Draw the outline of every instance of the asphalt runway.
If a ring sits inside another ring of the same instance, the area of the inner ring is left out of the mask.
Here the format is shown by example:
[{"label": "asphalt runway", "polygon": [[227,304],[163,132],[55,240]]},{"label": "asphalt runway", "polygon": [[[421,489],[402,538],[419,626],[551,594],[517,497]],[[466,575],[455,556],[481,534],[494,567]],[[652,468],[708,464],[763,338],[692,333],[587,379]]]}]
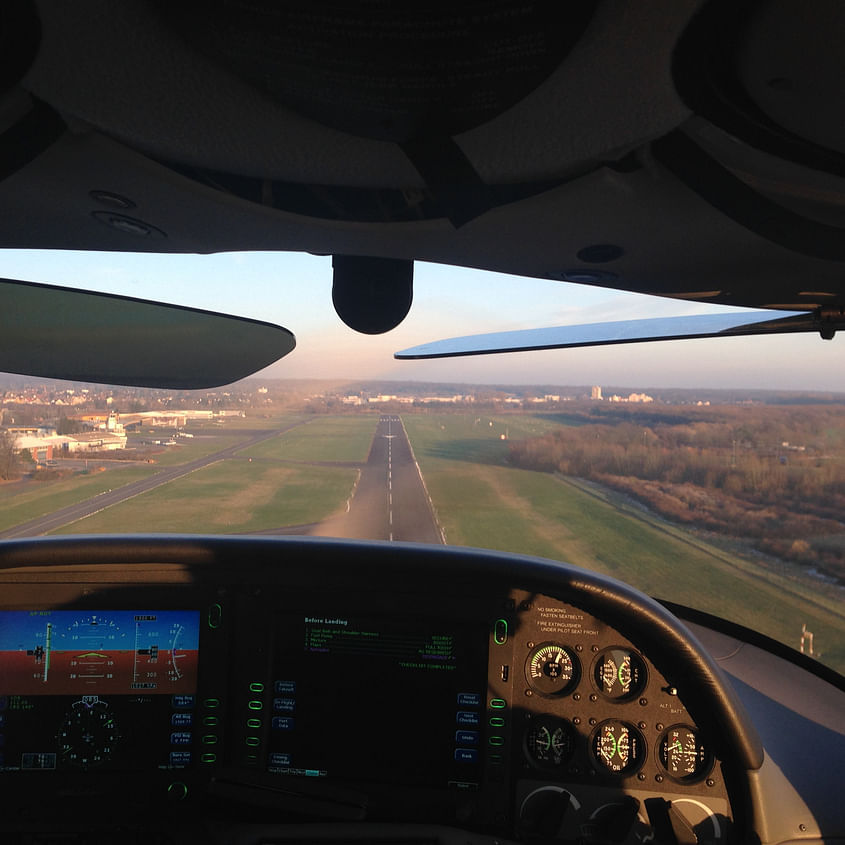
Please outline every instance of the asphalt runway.
[{"label": "asphalt runway", "polygon": [[86,500],[60,509],[44,516],[29,521],[0,532],[0,538],[5,539],[40,536],[62,526],[79,520],[111,506],[127,500],[203,468],[226,458],[230,458],[239,451],[273,437],[301,423],[296,423],[282,429],[253,431],[246,441],[239,440],[236,444],[185,464],[163,469],[151,476],[103,493]]},{"label": "asphalt runway", "polygon": [[431,502],[400,417],[396,415],[382,415],[377,426],[367,461],[362,467],[359,479],[347,506],[347,511],[322,522],[311,531],[312,535],[348,538],[435,543],[443,543],[443,538],[435,518]]}]

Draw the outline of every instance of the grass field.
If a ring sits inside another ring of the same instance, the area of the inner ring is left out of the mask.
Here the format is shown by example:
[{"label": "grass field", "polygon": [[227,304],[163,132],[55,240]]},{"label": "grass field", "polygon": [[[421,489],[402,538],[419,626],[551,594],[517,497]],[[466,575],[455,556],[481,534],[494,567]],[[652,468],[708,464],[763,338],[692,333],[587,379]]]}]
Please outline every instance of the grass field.
[{"label": "grass field", "polygon": [[410,426],[424,433],[426,454],[430,457],[452,461],[502,465],[508,453],[507,439],[517,439],[541,435],[562,425],[556,414],[545,417],[530,415],[501,415],[436,414],[432,415],[402,415],[410,437]]},{"label": "grass field", "polygon": [[[176,445],[163,447],[148,447],[153,450],[160,450],[150,454],[158,467],[166,467],[179,465],[213,453],[246,440],[249,435],[243,434],[222,434],[216,430],[205,434],[198,434],[192,439],[179,439]],[[147,439],[151,436],[147,433],[142,435],[134,436],[128,441],[128,446],[133,447],[142,439]],[[158,430],[152,436],[159,437]],[[143,449],[147,447],[138,446]]]},{"label": "grass field", "polygon": [[21,488],[21,493],[4,497],[0,509],[0,530],[4,530],[98,495],[109,490],[113,490],[139,479],[148,477],[156,471],[155,467],[131,465],[89,475],[78,475],[57,481],[33,482]]},{"label": "grass field", "polygon": [[506,466],[507,444],[499,439],[496,426],[478,425],[474,416],[407,416],[403,418],[448,542],[537,555],[562,560],[620,578],[657,597],[690,605],[743,624],[795,646],[803,624],[813,631],[823,660],[841,671],[845,670],[845,621],[840,602],[821,585],[816,588],[808,579],[787,578],[702,540],[695,535],[657,519],[590,485]]},{"label": "grass field", "polygon": [[291,423],[308,418],[302,413],[259,413],[249,410],[246,417],[226,417],[217,422],[209,420],[205,421],[192,420],[185,429],[190,433],[206,433],[217,434],[232,431],[282,428]]},{"label": "grass field", "polygon": [[[732,619],[795,646],[803,623],[812,631],[823,661],[845,672],[845,617],[839,592],[785,567],[781,571],[733,553],[725,542],[721,546],[657,518],[618,494],[585,482],[507,466],[508,440],[536,435],[567,422],[563,415],[478,415],[440,413],[402,415],[448,542],[559,559],[620,578],[657,597],[689,605]],[[307,465],[307,461],[353,463],[366,460],[378,416],[313,417],[300,426],[198,471],[60,529],[57,533],[160,531],[230,533],[269,530],[321,521],[343,505],[357,477],[355,468]],[[0,510],[0,530],[154,473],[159,466],[183,462],[235,444],[243,434],[215,434],[213,439],[197,438],[164,455],[168,460],[148,467],[131,467],[24,488],[20,494],[6,497]]]},{"label": "grass field", "polygon": [[271,459],[295,461],[346,462],[362,462],[366,460],[378,420],[378,415],[354,416],[316,417],[311,421],[279,436],[244,450],[238,454],[259,459]]},{"label": "grass field", "polygon": [[151,531],[172,532],[244,533],[312,523],[322,520],[343,505],[356,479],[355,469],[305,466],[284,466],[239,460],[225,460],[211,465],[139,496],[57,530],[56,534],[139,532]]}]

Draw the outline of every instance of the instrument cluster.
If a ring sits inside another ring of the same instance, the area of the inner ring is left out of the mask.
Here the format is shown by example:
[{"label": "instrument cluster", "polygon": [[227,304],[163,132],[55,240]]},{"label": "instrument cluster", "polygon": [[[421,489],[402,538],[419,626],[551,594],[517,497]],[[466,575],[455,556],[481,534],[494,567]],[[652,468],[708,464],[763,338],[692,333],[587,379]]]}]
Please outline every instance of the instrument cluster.
[{"label": "instrument cluster", "polygon": [[[99,795],[119,817],[126,801],[165,801],[187,811],[213,795],[216,812],[226,812],[227,803],[270,802],[292,818],[326,812],[377,821],[434,822],[502,835],[595,841],[646,839],[655,829],[688,828],[697,840],[725,841],[732,813],[715,737],[702,730],[685,705],[684,677],[664,677],[658,662],[604,618],[547,594],[482,581],[474,594],[445,590],[445,582],[417,583],[399,593],[390,585],[332,586],[305,578],[298,584],[259,579],[237,581],[196,574],[184,584],[5,583],[0,617],[0,782],[24,813],[43,807],[44,788],[73,802]],[[45,811],[62,814],[69,805],[56,800]]]}]

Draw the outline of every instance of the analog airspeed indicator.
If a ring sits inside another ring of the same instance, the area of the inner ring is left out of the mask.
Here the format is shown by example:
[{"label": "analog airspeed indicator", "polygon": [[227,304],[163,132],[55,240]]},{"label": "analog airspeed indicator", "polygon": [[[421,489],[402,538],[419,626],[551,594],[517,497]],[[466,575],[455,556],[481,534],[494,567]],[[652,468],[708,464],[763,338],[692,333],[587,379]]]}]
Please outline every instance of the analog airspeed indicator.
[{"label": "analog airspeed indicator", "polygon": [[525,667],[526,679],[531,688],[542,695],[551,696],[563,694],[571,690],[577,685],[580,675],[580,665],[577,658],[569,648],[553,642],[546,642],[535,646],[529,654]]}]

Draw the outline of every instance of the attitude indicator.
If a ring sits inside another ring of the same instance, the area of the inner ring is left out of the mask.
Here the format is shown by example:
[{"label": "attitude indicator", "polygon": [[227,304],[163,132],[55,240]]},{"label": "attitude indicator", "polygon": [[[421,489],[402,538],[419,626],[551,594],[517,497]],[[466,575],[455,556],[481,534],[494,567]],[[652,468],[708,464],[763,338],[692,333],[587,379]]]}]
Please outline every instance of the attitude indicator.
[{"label": "attitude indicator", "polygon": [[32,694],[99,695],[143,692],[168,694],[193,691],[196,684],[199,632],[199,612],[194,610],[80,612],[71,610],[0,612],[0,688],[11,694]]}]

